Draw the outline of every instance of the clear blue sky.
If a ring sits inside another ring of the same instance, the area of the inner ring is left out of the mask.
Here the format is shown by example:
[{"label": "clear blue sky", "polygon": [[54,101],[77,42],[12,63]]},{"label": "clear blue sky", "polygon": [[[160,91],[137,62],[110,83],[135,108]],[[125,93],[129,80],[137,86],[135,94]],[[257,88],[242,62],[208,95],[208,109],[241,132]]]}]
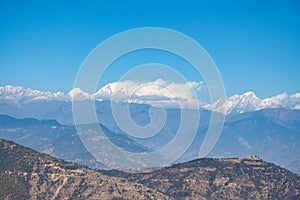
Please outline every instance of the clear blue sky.
[{"label": "clear blue sky", "polygon": [[[209,53],[219,68],[225,84],[227,95],[253,90],[260,97],[268,97],[285,91],[289,93],[300,92],[300,1],[213,1],[80,1],[38,1],[22,1],[0,0],[0,85],[12,84],[41,90],[60,91],[67,92],[72,88],[75,76],[83,60],[92,49],[103,40],[119,32],[134,28],[149,26],[155,26],[173,29],[188,35],[200,43]],[[191,80],[197,79],[192,70],[186,72],[187,78]],[[113,81],[117,78],[112,75],[106,78],[106,82]],[[145,59],[138,62],[151,61],[149,54]],[[122,73],[116,67],[113,74]],[[133,64],[133,59],[128,63]]]}]

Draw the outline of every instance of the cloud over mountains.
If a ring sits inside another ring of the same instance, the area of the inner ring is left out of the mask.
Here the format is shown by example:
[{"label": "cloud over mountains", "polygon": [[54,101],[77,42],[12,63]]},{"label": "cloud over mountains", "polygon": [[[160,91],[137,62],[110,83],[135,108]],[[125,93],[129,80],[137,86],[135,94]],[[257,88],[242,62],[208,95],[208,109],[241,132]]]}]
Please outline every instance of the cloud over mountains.
[{"label": "cloud over mountains", "polygon": [[199,106],[205,109],[226,114],[235,113],[240,113],[268,108],[279,108],[300,109],[300,93],[290,95],[283,93],[269,98],[261,99],[256,96],[254,92],[247,92],[241,95],[237,94],[225,99],[221,99],[211,104],[204,104],[197,97],[206,86],[204,82],[169,83],[161,79],[151,82],[141,83],[129,80],[110,83],[101,88],[93,94],[87,93],[78,88],[72,89],[69,93],[65,94],[61,92],[45,92],[17,86],[9,86],[0,87],[0,102],[20,105],[37,101],[70,101],[75,100],[79,101],[86,100],[95,100],[99,101],[108,100],[112,100],[116,102],[121,102],[147,104],[157,107],[170,107],[193,108],[197,108]]},{"label": "cloud over mountains", "polygon": [[110,83],[99,90],[95,95],[95,99],[111,100],[118,101],[123,101],[133,103],[140,103],[149,104],[154,106],[175,107],[195,107],[199,103],[197,98],[195,92],[199,92],[202,88],[204,84],[203,82],[197,82],[175,83],[168,83],[161,79],[159,79],[153,82],[141,83],[130,81],[126,81]]}]

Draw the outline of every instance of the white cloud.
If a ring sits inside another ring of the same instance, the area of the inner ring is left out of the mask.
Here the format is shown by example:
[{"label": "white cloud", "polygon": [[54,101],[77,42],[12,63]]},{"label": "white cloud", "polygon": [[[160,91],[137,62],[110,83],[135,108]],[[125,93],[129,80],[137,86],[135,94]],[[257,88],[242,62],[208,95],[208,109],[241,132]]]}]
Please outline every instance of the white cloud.
[{"label": "white cloud", "polygon": [[179,107],[192,108],[198,105],[198,101],[197,97],[196,92],[200,92],[204,84],[203,82],[197,82],[175,83],[169,83],[161,79],[151,82],[141,83],[128,80],[127,81],[115,82],[109,84],[100,89],[95,95],[95,99],[111,99],[115,101],[125,101],[150,104],[154,106],[173,107]]},{"label": "white cloud", "polygon": [[284,105],[288,103],[289,97],[285,92],[281,94],[279,94],[277,95],[272,97],[263,99],[262,101],[259,109],[268,108],[274,108],[282,106],[284,103]]}]

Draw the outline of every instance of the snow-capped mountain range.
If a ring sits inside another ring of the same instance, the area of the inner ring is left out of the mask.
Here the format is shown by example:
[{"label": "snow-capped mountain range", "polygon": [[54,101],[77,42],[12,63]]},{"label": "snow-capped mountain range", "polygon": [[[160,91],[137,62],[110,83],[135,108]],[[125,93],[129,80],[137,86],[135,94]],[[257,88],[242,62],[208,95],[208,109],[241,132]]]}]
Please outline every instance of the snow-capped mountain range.
[{"label": "snow-capped mountain range", "polygon": [[44,92],[18,86],[12,86],[8,85],[0,88],[0,100],[8,101],[9,103],[20,104],[36,101],[41,101],[45,100],[47,101],[54,100],[63,101],[80,100],[78,101],[87,100],[96,100],[100,101],[107,100],[112,100],[118,102],[126,102],[152,105],[158,107],[179,107],[179,103],[182,108],[191,108],[200,103],[196,100],[194,92],[200,91],[204,82],[171,83],[168,83],[161,79],[156,80],[156,81],[144,83],[138,83],[130,80],[110,83],[101,88],[96,92],[92,94],[83,91],[79,88],[72,89],[69,93],[65,94],[61,92]]},{"label": "snow-capped mountain range", "polygon": [[238,113],[240,114],[245,112],[254,111],[270,108],[281,108],[296,109],[300,109],[300,93],[292,94],[294,95],[289,95],[285,93],[280,94],[269,98],[261,99],[256,96],[254,92],[250,91],[245,93],[241,95],[236,94],[226,99],[221,99],[212,104],[208,104],[203,106],[203,108],[217,112],[225,114],[231,114]]},{"label": "snow-capped mountain range", "polygon": [[[8,85],[0,88],[0,104],[6,103],[13,104],[20,106],[27,103],[31,104],[35,102],[50,101],[68,102],[74,100],[82,101],[83,100],[96,100],[100,101],[105,100],[113,100],[131,103],[148,104],[153,106],[172,107],[178,107],[178,100],[186,107],[198,103],[202,108],[216,112],[227,114],[240,114],[245,112],[254,111],[270,108],[277,108],[300,109],[300,93],[290,95],[283,93],[273,97],[262,99],[258,98],[252,90],[241,95],[237,94],[225,99],[221,99],[212,104],[200,104],[198,100],[193,97],[193,91],[199,91],[203,83],[191,82],[183,84],[167,84],[161,80],[155,82],[153,82],[138,90],[139,85],[130,81],[121,82],[108,84],[93,94],[87,93],[78,88],[72,89],[69,93],[65,94],[61,92],[45,92],[28,88],[24,88],[19,86],[12,86]],[[168,89],[169,86],[177,94],[172,94]],[[164,87],[161,86],[162,83]]]}]

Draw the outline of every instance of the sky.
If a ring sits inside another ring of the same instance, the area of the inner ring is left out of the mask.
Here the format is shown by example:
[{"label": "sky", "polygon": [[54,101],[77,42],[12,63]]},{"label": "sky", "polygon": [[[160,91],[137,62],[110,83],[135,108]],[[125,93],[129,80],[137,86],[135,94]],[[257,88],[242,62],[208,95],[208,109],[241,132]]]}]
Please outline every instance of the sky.
[{"label": "sky", "polygon": [[[292,94],[300,91],[300,1],[293,0],[279,1],[261,1],[255,0],[247,1],[155,1],[29,1],[0,0],[0,86],[9,85],[16,85],[46,91],[60,91],[67,92],[72,89],[76,75],[82,63],[88,54],[101,42],[117,33],[135,28],[148,27],[161,27],[175,30],[187,35],[195,40],[203,46],[215,62],[223,79],[227,95],[240,94],[252,90],[261,98],[273,96],[283,92]],[[181,73],[190,81],[203,81],[193,68],[175,56],[166,53],[148,50],[143,52],[134,52],[121,58],[108,70],[99,87],[118,80],[122,74],[137,65],[149,62],[156,62],[166,64],[173,67]]]}]

